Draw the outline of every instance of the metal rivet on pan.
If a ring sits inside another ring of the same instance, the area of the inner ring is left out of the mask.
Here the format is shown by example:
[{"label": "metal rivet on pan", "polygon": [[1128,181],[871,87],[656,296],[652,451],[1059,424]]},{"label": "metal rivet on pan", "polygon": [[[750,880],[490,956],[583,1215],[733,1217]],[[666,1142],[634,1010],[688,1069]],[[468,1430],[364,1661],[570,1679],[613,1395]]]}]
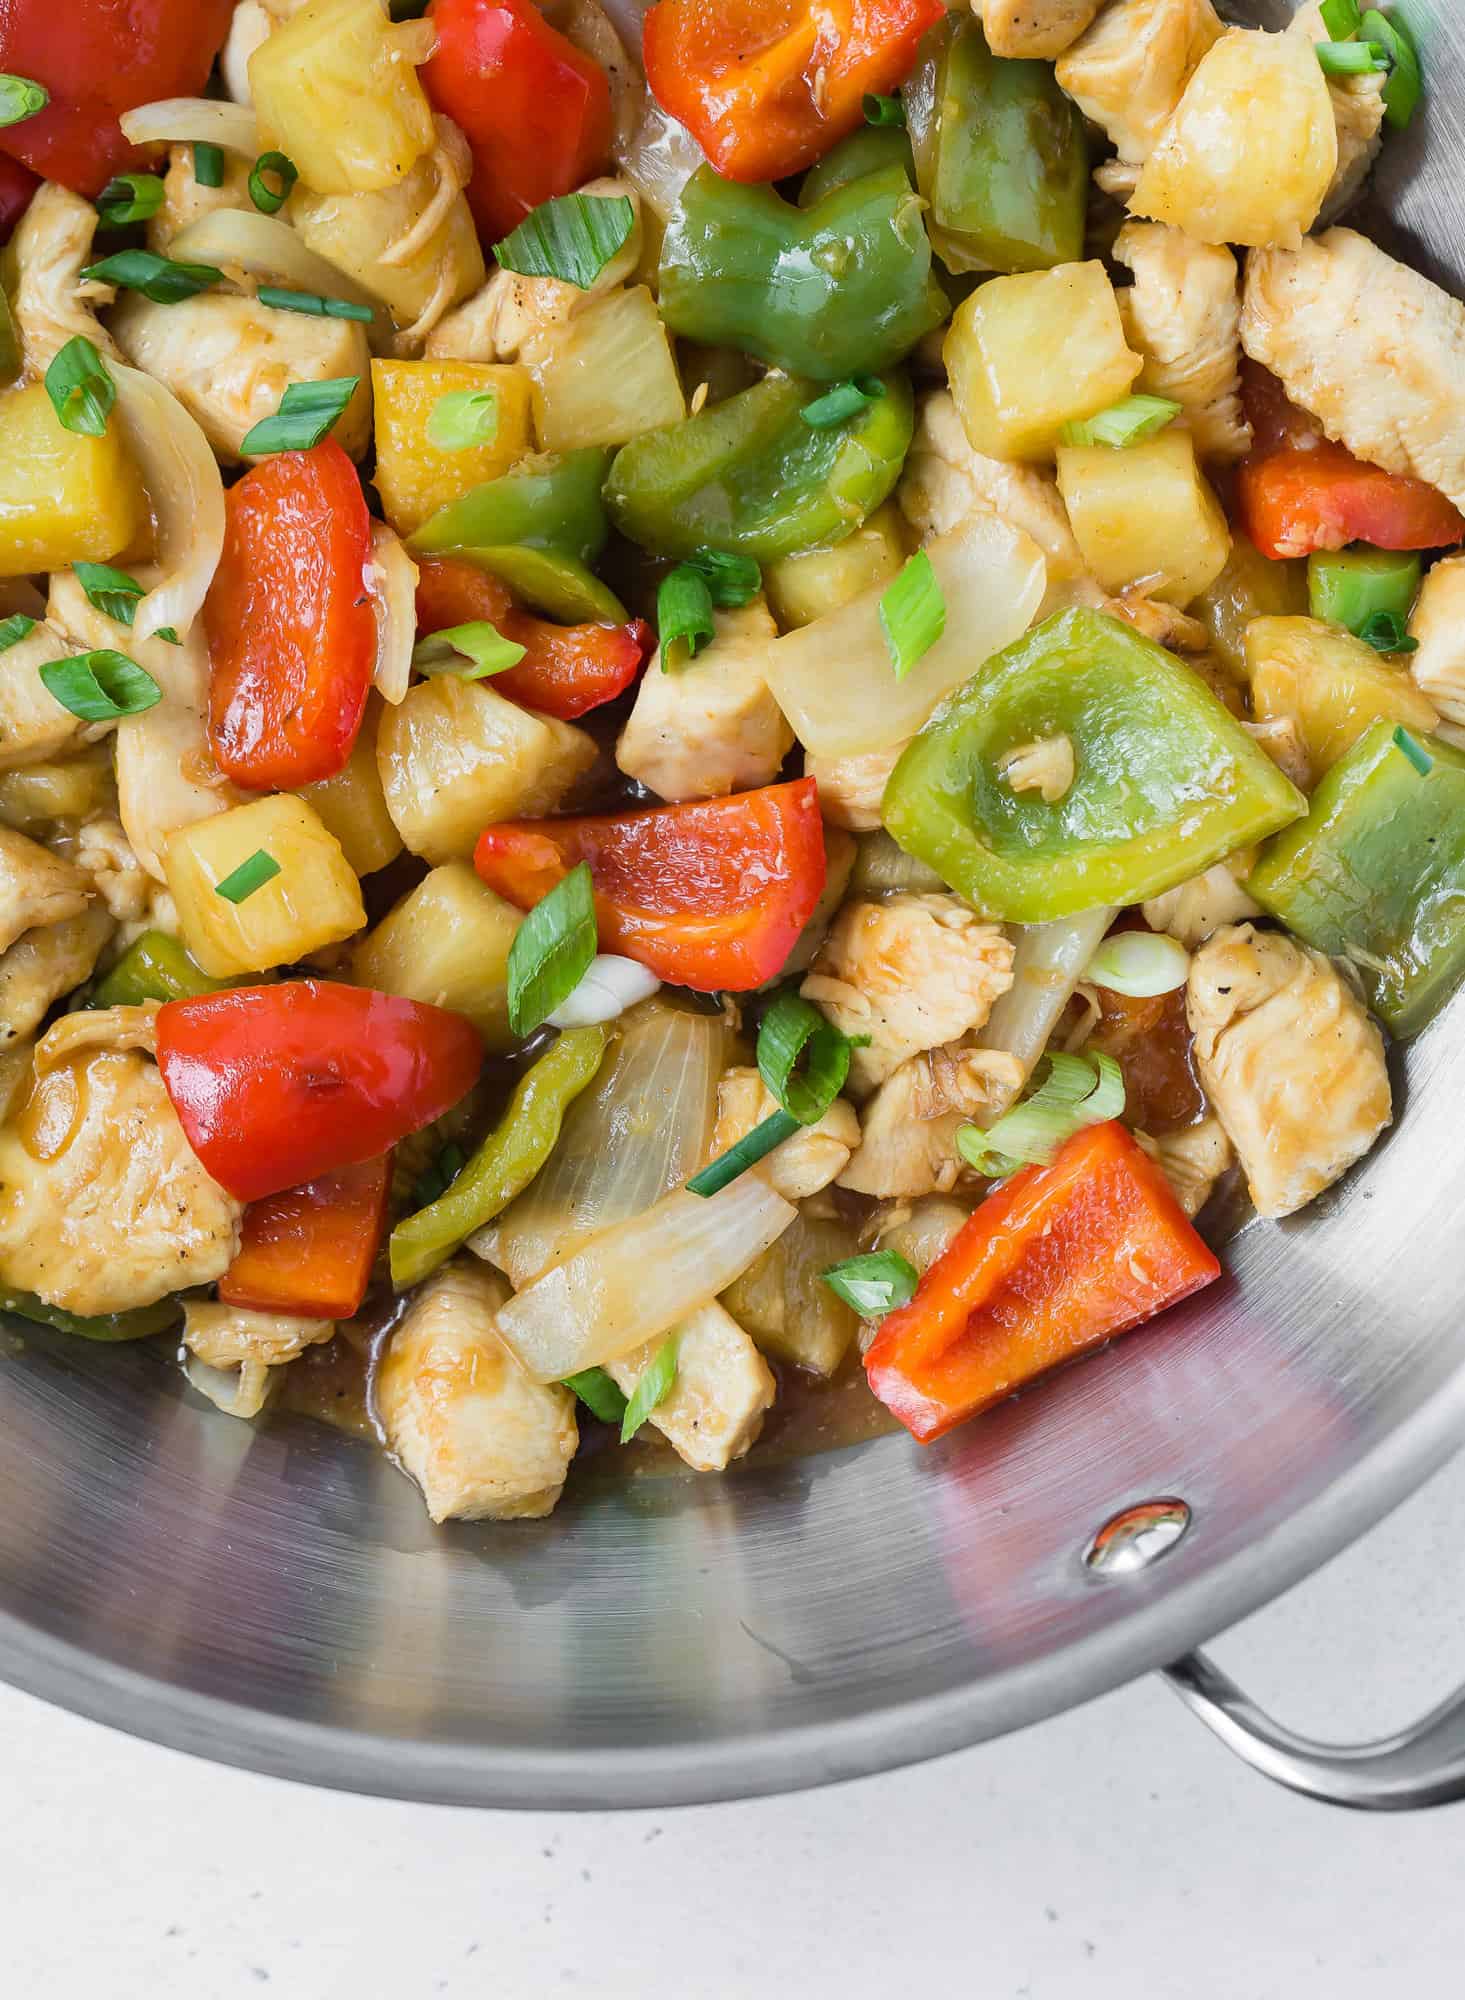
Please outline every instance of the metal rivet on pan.
[{"label": "metal rivet on pan", "polygon": [[1133,1575],[1149,1567],[1176,1547],[1191,1526],[1192,1516],[1188,1503],[1176,1497],[1165,1497],[1133,1505],[1117,1513],[1097,1531],[1082,1556],[1087,1567],[1105,1577]]}]

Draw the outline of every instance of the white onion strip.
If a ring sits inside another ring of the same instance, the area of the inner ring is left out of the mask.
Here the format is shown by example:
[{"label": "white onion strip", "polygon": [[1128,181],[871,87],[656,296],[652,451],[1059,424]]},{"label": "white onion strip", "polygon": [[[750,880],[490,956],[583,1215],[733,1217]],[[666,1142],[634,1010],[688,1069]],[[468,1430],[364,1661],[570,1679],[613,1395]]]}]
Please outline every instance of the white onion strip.
[{"label": "white onion strip", "polygon": [[377,647],[373,676],[374,685],[387,702],[395,706],[405,698],[410,682],[416,631],[415,596],[419,572],[396,533],[382,522],[372,523],[372,560],[366,581],[377,629]]},{"label": "white onion strip", "polygon": [[283,286],[372,308],[376,317],[366,331],[374,352],[386,352],[394,330],[382,301],[306,245],[296,230],[277,218],[250,211],[223,208],[204,215],[180,231],[169,246],[169,253],[176,261],[209,264],[258,282],[283,281]]},{"label": "white onion strip", "polygon": [[182,143],[211,143],[254,160],[260,151],[257,123],[252,108],[216,99],[179,97],[155,101],[122,113],[118,121],[125,138],[135,146]]},{"label": "white onion strip", "polygon": [[114,362],[109,366],[117,387],[116,417],[143,479],[153,511],[160,580],[137,604],[133,630],[139,642],[150,638],[165,626],[186,637],[203,603],[222,551],[225,527],[224,493],[219,468],[205,434],[176,398],[155,379],[137,370]]}]

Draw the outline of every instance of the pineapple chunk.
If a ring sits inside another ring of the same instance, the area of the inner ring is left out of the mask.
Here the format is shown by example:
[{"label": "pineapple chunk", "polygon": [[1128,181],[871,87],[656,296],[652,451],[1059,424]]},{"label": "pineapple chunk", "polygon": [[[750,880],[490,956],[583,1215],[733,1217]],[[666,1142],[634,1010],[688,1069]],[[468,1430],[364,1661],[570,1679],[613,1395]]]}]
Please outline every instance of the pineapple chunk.
[{"label": "pineapple chunk", "polygon": [[1338,165],[1338,138],[1332,98],[1310,37],[1233,28],[1211,47],[1194,72],[1160,142],[1144,164],[1130,207],[1134,214],[1170,224],[1205,243],[1295,247],[1317,219]]},{"label": "pineapple chunk", "polygon": [[842,1221],[819,1219],[803,1208],[782,1235],[721,1296],[721,1304],[747,1331],[761,1351],[779,1361],[827,1378],[835,1373],[855,1336],[859,1322],[853,1310],[822,1282],[821,1273],[854,1254],[858,1247],[852,1230]]},{"label": "pineapple chunk", "polygon": [[509,951],[522,914],[496,894],[463,862],[454,861],[436,868],[396,904],[355,949],[351,974],[360,985],[460,1012],[478,1027],[491,1051],[505,1049],[512,1043],[507,1012],[507,968]]},{"label": "pineapple chunk", "polygon": [[300,796],[311,806],[329,832],[338,842],[352,871],[359,877],[370,875],[389,865],[402,851],[402,841],[387,809],[376,758],[376,741],[383,704],[379,696],[374,692],[346,765],[332,777],[301,788]]},{"label": "pineapple chunk", "polygon": [[1307,617],[1262,617],[1249,625],[1245,649],[1251,678],[1253,711],[1260,722],[1294,719],[1301,733],[1316,777],[1341,758],[1374,722],[1385,719],[1423,735],[1436,729],[1440,717],[1406,672],[1387,664],[1371,647],[1345,630]]},{"label": "pineapple chunk", "polygon": [[[400,535],[408,536],[434,512],[480,484],[500,476],[531,450],[530,380],[526,371],[517,365],[494,366],[446,359],[415,361],[373,360],[372,369],[377,455],[375,480],[388,520]],[[497,428],[490,442],[454,450],[433,445],[426,428],[436,403],[448,393],[491,392],[497,399]]]},{"label": "pineapple chunk", "polygon": [[1065,447],[1058,452],[1058,483],[1084,560],[1102,586],[1113,593],[1141,583],[1148,594],[1183,608],[1217,579],[1230,552],[1230,533],[1221,505],[1198,467],[1192,435],[1173,428],[1133,448]]},{"label": "pineapple chunk", "polygon": [[763,569],[766,594],[781,627],[786,631],[802,628],[826,613],[839,609],[867,589],[889,583],[906,560],[901,517],[894,501],[887,501],[861,527],[833,548],[814,550],[780,559]]},{"label": "pineapple chunk", "polygon": [[1064,422],[1090,417],[1124,398],[1143,367],[1142,358],[1129,351],[1114,289],[1100,261],[1060,265],[1046,271],[998,277],[980,285],[955,311],[943,350],[951,387],[969,442],[975,451],[1003,460],[1050,459]]},{"label": "pineapple chunk", "polygon": [[37,762],[14,770],[0,771],[0,825],[28,833],[54,819],[86,819],[104,811],[110,791],[110,758],[104,745],[62,760]]},{"label": "pineapple chunk", "polygon": [[1194,606],[1194,614],[1208,631],[1212,648],[1234,679],[1243,682],[1247,679],[1246,632],[1253,619],[1306,615],[1309,601],[1307,567],[1304,561],[1267,559],[1243,533],[1236,533],[1225,568]]},{"label": "pineapple chunk", "polygon": [[[290,216],[306,245],[385,304],[407,339],[419,341],[443,313],[483,285],[487,270],[466,200],[460,192],[450,201],[438,224],[418,243],[415,233],[442,185],[443,160],[437,151],[419,160],[402,182],[367,194],[332,195],[303,190],[292,196]],[[410,254],[402,257],[399,245],[409,247]]]},{"label": "pineapple chunk", "polygon": [[649,289],[643,286],[610,293],[580,314],[525,341],[519,355],[533,378],[536,428],[541,449],[554,452],[621,444],[648,430],[680,422],[688,414],[670,339]]},{"label": "pineapple chunk", "polygon": [[392,24],[384,0],[311,0],[276,28],[250,58],[247,70],[263,148],[281,150],[294,162],[306,187],[324,193],[368,192],[400,182],[436,140],[431,110],[414,68],[424,41],[418,23]]},{"label": "pineapple chunk", "polygon": [[100,439],[62,428],[43,383],[0,394],[0,577],[61,569],[77,560],[108,561],[132,544],[147,526],[148,510],[141,479],[123,444],[119,424],[111,423]]},{"label": "pineapple chunk", "polygon": [[[188,825],[168,837],[163,858],[167,882],[177,908],[180,939],[202,970],[216,979],[261,971],[296,960],[354,935],[366,922],[358,883],[338,843],[304,799],[280,793]],[[218,885],[259,851],[279,864],[280,873],[238,903],[216,893]]]},{"label": "pineapple chunk", "polygon": [[378,760],[388,809],[408,849],[434,863],[469,857],[479,834],[487,825],[508,818],[541,816],[557,807],[572,783],[596,761],[594,740],[572,725],[524,711],[483,683],[466,681],[449,673],[413,686],[400,705],[386,712],[378,734]]}]

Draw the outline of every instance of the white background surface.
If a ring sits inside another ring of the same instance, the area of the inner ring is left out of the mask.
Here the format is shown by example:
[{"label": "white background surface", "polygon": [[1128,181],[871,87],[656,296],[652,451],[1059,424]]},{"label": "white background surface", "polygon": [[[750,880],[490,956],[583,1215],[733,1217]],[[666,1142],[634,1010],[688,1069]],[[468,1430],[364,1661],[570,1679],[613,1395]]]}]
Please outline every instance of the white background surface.
[{"label": "white background surface", "polygon": [[[831,1790],[747,1804],[615,1816],[471,1813],[326,1794],[190,1761],[0,1689],[0,1996],[13,2000],[531,2000],[562,1993],[617,2000],[916,1998],[922,1974],[957,2000],[1450,2000],[1465,1994],[1465,1808],[1373,1819],[1328,1811],[1279,1792],[1235,1763],[1157,1682],[1147,1682],[1020,1736],[924,1767]],[[1413,1718],[1465,1677],[1465,1457],[1367,1539],[1287,1599],[1215,1643],[1216,1658],[1290,1722],[1325,1734],[1377,1733]]]}]

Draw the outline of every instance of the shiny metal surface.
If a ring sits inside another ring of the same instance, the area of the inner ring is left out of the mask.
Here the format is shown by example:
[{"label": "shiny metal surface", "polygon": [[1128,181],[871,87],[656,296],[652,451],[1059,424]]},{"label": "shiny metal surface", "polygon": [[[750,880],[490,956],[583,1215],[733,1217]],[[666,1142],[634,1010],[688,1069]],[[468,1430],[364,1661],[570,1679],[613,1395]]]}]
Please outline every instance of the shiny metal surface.
[{"label": "shiny metal surface", "polygon": [[1187,1503],[1177,1497],[1143,1502],[1124,1508],[1103,1525],[1084,1550],[1082,1560],[1089,1570],[1103,1577],[1125,1577],[1140,1573],[1172,1551],[1187,1533],[1194,1517]]},{"label": "shiny metal surface", "polygon": [[[1465,1437],[1465,1319],[1459,1292],[1459,1190],[1465,1179],[1465,1000],[1413,1048],[1399,1075],[1401,1124],[1364,1169],[1296,1223],[1252,1227],[1229,1250],[1230,1278],[1200,1301],[924,1452],[895,1437],[798,1463],[750,1460],[720,1480],[649,1482],[621,1495],[582,1489],[546,1523],[433,1530],[405,1480],[376,1451],[293,1419],[253,1431],[205,1408],[153,1355],[0,1330],[0,1675],[52,1700],[176,1746],[309,1781],[450,1802],[550,1805],[666,1804],[807,1785],[924,1757],[1033,1721],[1177,1656],[1276,1594],[1382,1515]],[[1380,198],[1420,260],[1465,290],[1465,18],[1457,0],[1400,0],[1423,43],[1433,90],[1418,129],[1390,144]],[[1089,1536],[1120,1509],[1163,1495],[1184,1496],[1194,1523],[1163,1561],[1121,1578],[1097,1576],[1081,1560]]]}]

